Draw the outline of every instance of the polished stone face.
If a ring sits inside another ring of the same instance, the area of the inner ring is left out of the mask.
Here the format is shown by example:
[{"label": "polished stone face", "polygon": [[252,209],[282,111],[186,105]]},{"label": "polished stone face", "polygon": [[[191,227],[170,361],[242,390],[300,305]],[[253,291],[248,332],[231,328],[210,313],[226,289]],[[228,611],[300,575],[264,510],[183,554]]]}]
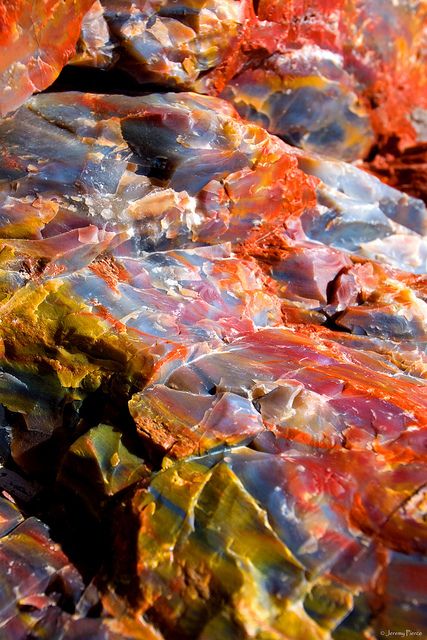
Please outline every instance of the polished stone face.
[{"label": "polished stone face", "polygon": [[[406,104],[383,124],[402,88],[382,84],[382,103],[373,107],[384,74],[398,73],[410,38],[414,47],[421,46],[423,6],[416,3],[258,2],[100,0],[88,8],[79,3],[41,3],[38,37],[57,31],[62,11],[71,10],[59,39],[38,40],[35,54],[29,43],[36,30],[24,21],[26,3],[0,4],[0,26],[15,45],[8,49],[6,100],[0,130],[0,637],[9,640],[33,638],[117,640],[351,640],[409,628],[426,634],[427,581],[426,464],[427,211],[423,201],[390,186],[360,167],[374,142],[379,148],[389,134],[411,146],[420,134],[413,121],[399,129],[409,112]],[[68,69],[51,92],[30,96],[54,79],[29,87],[15,71],[27,55],[39,60],[46,49],[57,71],[72,55]],[[86,66],[111,92],[81,91],[74,69]],[[413,55],[401,80],[414,86],[412,113],[418,94],[419,57]],[[132,95],[117,93],[114,81],[118,76]],[[63,89],[72,77],[76,91]]]},{"label": "polished stone face", "polygon": [[19,106],[34,92],[44,90],[54,81],[75,50],[75,46],[79,36],[83,17],[93,3],[93,0],[1,0],[0,5],[0,115],[4,115]]}]

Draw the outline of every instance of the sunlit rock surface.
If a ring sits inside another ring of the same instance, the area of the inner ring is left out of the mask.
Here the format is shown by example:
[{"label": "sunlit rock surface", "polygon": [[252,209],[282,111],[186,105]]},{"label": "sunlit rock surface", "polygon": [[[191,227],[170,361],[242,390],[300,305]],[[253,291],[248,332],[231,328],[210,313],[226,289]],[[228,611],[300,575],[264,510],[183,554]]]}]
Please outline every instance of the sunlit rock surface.
[{"label": "sunlit rock surface", "polygon": [[93,0],[63,0],[59,1],[45,0],[0,0],[0,115],[4,115],[8,112],[20,106],[32,93],[43,90],[54,81],[75,50],[75,45],[78,40],[83,16],[93,3]]},{"label": "sunlit rock surface", "polygon": [[0,125],[5,151],[2,172],[7,185],[3,192],[4,205],[13,217],[17,211],[32,213],[40,198],[40,209],[33,235],[22,232],[21,237],[39,239],[52,236],[92,224],[102,229],[104,243],[114,242],[110,232],[126,231],[133,233],[133,251],[156,248],[166,249],[195,243],[214,244],[219,240],[237,240],[246,236],[254,226],[267,223],[294,212],[298,215],[310,200],[313,181],[300,171],[291,151],[259,127],[242,123],[230,105],[224,101],[193,94],[165,94],[138,98],[61,93],[34,98],[14,116],[3,120]]},{"label": "sunlit rock surface", "polygon": [[[309,2],[265,0],[253,3],[248,0],[156,0],[101,0],[94,5],[84,20],[78,55],[70,62],[107,68],[116,67],[128,72],[142,85],[156,83],[164,86],[223,96],[230,100],[244,117],[263,126],[292,144],[344,160],[367,159],[374,170],[384,175],[390,149],[394,146],[396,170],[389,179],[392,184],[414,190],[402,174],[394,181],[401,162],[407,164],[405,152],[415,146],[412,156],[418,149],[418,114],[427,107],[427,89],[424,60],[427,43],[427,10],[424,2],[382,0],[355,2],[313,0]],[[421,159],[425,164],[425,149]]]},{"label": "sunlit rock surface", "polygon": [[[298,60],[307,44],[319,46],[321,64],[312,64],[306,83],[312,79],[314,91],[321,67],[332,55],[348,74],[362,111],[369,115],[371,127],[380,145],[390,138],[397,139],[401,151],[416,140],[416,128],[412,120],[417,108],[426,107],[425,49],[427,38],[426,6],[424,2],[410,2],[406,0],[395,2],[390,0],[353,2],[314,0],[307,2],[296,1],[285,3],[275,0],[261,0],[258,6],[258,17],[265,29],[265,38],[261,32],[255,33],[255,40],[264,43],[270,55],[288,47]],[[246,100],[245,78],[241,87],[237,78],[236,96],[242,90],[242,101]],[[340,121],[342,99],[335,102],[337,125]],[[264,93],[264,102],[267,106],[275,95]],[[297,84],[296,101],[301,90]],[[344,140],[344,153],[349,152]],[[286,137],[287,131],[284,126],[283,132]]]},{"label": "sunlit rock surface", "polygon": [[[382,0],[355,2],[317,0],[285,3],[269,0],[253,3],[249,0],[136,0],[68,0],[57,2],[21,0],[12,4],[3,2],[0,6],[1,43],[3,51],[0,75],[3,90],[0,105],[3,114],[17,107],[31,94],[52,85],[65,63],[108,69],[115,68],[130,74],[142,86],[152,84],[228,97],[244,117],[262,125],[292,144],[344,160],[367,159],[372,169],[384,176],[391,144],[396,157],[390,182],[412,190],[400,168],[419,153],[418,116],[427,106],[424,60],[427,40],[427,11],[424,2]],[[425,164],[425,152],[423,148],[420,155]]]},{"label": "sunlit rock surface", "polygon": [[[421,631],[425,631],[425,589],[410,584],[415,571],[424,580],[427,537],[425,524],[426,448],[426,209],[421,200],[405,195],[355,166],[291,147],[258,125],[241,120],[231,103],[194,93],[166,93],[135,97],[62,92],[33,97],[14,114],[1,119],[0,266],[1,325],[0,426],[0,490],[5,492],[0,515],[0,533],[8,551],[0,559],[9,594],[0,621],[10,637],[102,638],[292,640],[368,637],[413,618]],[[7,573],[9,548],[21,528],[30,529],[22,554],[28,585],[38,578],[36,591],[20,604],[20,577]],[[9,499],[15,499],[23,512],[56,524],[51,534],[36,517],[25,518]],[[72,589],[61,575],[63,563],[74,578]]]},{"label": "sunlit rock surface", "polygon": [[[391,486],[405,482],[405,469],[383,470],[383,477],[371,476],[370,454],[347,451],[331,453],[293,446],[278,454],[239,447],[227,453],[192,459],[169,466],[154,478],[149,488],[136,493],[133,506],[140,520],[137,555],[143,611],[155,612],[166,636],[176,633],[183,638],[201,637],[262,638],[266,633],[275,638],[318,638],[343,637],[380,628],[385,620],[398,620],[395,555],[405,562],[403,554],[390,554],[386,541],[372,537],[357,524],[365,497],[382,505],[384,521],[394,508]],[[410,612],[424,633],[423,600],[415,601]],[[350,620],[364,599],[364,616],[355,623]],[[386,603],[386,611],[376,619],[376,605]],[[386,496],[384,480],[391,491],[390,497]]]},{"label": "sunlit rock surface", "polygon": [[292,144],[310,151],[320,151],[326,155],[347,160],[353,160],[366,155],[374,141],[374,134],[367,109],[357,95],[357,85],[351,75],[344,68],[342,57],[315,44],[306,44],[297,49],[285,49],[268,57],[260,64],[243,70],[232,79],[221,94],[233,103],[244,118],[258,123]]}]

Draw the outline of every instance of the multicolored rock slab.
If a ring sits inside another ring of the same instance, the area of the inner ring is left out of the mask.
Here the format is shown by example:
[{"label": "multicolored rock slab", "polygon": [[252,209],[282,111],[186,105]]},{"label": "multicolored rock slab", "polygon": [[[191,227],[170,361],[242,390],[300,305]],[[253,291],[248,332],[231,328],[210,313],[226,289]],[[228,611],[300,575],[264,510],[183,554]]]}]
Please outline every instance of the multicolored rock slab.
[{"label": "multicolored rock slab", "polygon": [[[421,2],[288,2],[233,0],[50,2],[0,2],[0,105],[0,549],[0,640],[372,640],[388,635],[422,637],[427,634],[427,210],[422,198],[426,95],[426,4]],[[68,62],[50,91],[31,96],[49,85]]]},{"label": "multicolored rock slab", "polygon": [[0,0],[0,115],[4,115],[22,104],[32,93],[43,90],[54,81],[75,50],[76,43],[79,38],[83,17],[93,3],[93,0]]},{"label": "multicolored rock slab", "polygon": [[368,159],[372,168],[384,174],[384,155],[414,153],[418,151],[417,114],[427,108],[427,85],[425,69],[425,54],[427,46],[427,7],[425,2],[381,0],[311,0],[307,1],[247,0],[99,0],[85,20],[80,44],[83,52],[72,62],[105,68],[118,66],[127,71],[141,84],[154,83],[174,89],[180,88],[225,97],[235,105],[242,116],[260,125],[294,145],[343,160]]}]

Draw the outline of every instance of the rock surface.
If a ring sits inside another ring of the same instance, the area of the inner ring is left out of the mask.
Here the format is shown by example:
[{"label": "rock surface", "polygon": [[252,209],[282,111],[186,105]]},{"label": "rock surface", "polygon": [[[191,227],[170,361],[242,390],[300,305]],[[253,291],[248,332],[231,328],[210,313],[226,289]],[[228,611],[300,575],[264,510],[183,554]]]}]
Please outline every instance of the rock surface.
[{"label": "rock surface", "polygon": [[0,45],[1,49],[0,66],[0,115],[4,115],[20,106],[32,93],[45,89],[54,81],[75,50],[75,45],[79,37],[82,20],[86,12],[93,5],[93,0],[0,0]]},{"label": "rock surface", "polygon": [[[2,6],[0,25],[26,39],[25,50],[11,47],[4,112],[25,104],[0,119],[0,633],[1,639],[108,640],[348,640],[380,637],[384,631],[427,633],[426,523],[427,335],[427,211],[422,196],[423,121],[423,4],[402,2],[303,2],[189,0],[185,2],[102,0],[92,3],[43,3],[36,24],[21,2]],[[73,52],[69,67],[109,85],[112,93],[65,91],[60,79],[52,92],[28,97],[46,84],[24,82],[16,72],[26,55],[38,60],[43,47],[62,52],[51,62],[56,74]],[[61,42],[48,35],[67,14],[72,21]],[[120,94],[113,77],[120,78],[133,96]],[[34,24],[45,34],[33,51]],[[137,81],[131,85],[120,75],[125,68]],[[385,181],[360,168],[369,164]]]}]

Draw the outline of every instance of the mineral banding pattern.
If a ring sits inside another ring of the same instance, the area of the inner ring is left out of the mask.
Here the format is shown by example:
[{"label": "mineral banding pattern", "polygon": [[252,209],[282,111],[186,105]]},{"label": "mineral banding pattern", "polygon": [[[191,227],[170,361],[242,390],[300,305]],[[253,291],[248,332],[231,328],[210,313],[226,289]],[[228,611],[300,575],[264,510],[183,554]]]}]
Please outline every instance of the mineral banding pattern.
[{"label": "mineral banding pattern", "polygon": [[0,640],[374,640],[389,636],[427,638],[427,76],[427,0],[0,0]]}]

